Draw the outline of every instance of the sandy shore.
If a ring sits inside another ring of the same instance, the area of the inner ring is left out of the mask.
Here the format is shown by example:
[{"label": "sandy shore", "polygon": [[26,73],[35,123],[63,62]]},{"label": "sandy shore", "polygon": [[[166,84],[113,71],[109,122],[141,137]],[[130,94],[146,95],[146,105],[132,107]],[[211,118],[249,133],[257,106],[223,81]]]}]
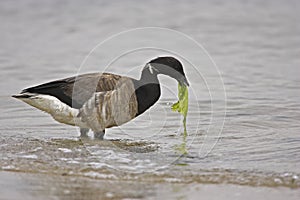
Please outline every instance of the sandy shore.
[{"label": "sandy shore", "polygon": [[289,199],[298,199],[300,195],[300,189],[257,187],[226,184],[193,184],[163,183],[143,182],[121,181],[101,180],[91,179],[82,177],[62,176],[52,175],[9,172],[2,171],[0,174],[0,199],[6,200],[49,199],[87,199],[91,200],[96,199],[196,199],[206,199],[210,200],[217,199],[228,199],[232,200],[237,199],[270,199],[274,200]]}]

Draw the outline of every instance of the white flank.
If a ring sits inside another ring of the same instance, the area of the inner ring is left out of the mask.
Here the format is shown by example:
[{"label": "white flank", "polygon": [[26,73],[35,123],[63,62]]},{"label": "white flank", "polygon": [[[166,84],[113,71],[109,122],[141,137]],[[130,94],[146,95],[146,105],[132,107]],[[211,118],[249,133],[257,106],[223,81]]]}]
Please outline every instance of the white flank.
[{"label": "white flank", "polygon": [[77,117],[79,110],[75,109],[60,101],[60,100],[53,96],[40,94],[36,94],[28,93],[31,97],[27,98],[19,98],[19,99],[32,106],[49,114],[58,122],[70,125],[77,126],[84,128],[87,128],[86,124],[81,122],[81,120]]}]

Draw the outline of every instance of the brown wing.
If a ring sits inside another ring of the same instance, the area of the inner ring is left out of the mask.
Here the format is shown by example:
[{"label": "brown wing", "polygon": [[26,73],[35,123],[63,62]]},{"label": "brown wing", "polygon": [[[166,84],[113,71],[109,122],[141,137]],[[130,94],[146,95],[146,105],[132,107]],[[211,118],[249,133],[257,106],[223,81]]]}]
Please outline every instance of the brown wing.
[{"label": "brown wing", "polygon": [[61,101],[74,108],[81,108],[84,103],[93,96],[94,92],[100,92],[113,90],[121,77],[122,76],[108,73],[88,73],[90,74],[85,74],[54,81],[47,83],[43,84],[23,90],[22,93],[31,92],[29,93],[45,94],[57,97]]}]

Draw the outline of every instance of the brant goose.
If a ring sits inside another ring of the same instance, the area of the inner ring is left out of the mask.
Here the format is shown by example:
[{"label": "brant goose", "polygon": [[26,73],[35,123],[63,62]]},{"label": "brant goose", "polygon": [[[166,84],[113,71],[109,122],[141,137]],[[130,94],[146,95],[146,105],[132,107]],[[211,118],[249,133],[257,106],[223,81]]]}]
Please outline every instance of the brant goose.
[{"label": "brant goose", "polygon": [[58,122],[80,127],[81,137],[87,136],[87,132],[91,129],[94,133],[94,138],[103,139],[105,132],[105,128],[122,125],[141,114],[157,102],[160,96],[160,85],[157,75],[162,74],[167,75],[177,80],[179,84],[189,86],[181,63],[173,57],[159,57],[147,63],[143,69],[139,80],[124,76],[108,73],[90,73],[58,80],[25,89],[19,94],[11,96],[23,101],[28,104],[50,114]]}]

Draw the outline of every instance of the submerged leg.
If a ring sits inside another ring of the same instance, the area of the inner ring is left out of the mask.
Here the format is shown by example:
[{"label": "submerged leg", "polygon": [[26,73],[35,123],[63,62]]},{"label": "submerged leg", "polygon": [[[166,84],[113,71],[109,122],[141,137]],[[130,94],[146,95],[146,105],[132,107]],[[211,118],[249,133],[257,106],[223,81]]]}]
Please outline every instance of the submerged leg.
[{"label": "submerged leg", "polygon": [[94,138],[96,139],[103,140],[103,138],[105,134],[105,130],[97,132],[94,132]]},{"label": "submerged leg", "polygon": [[84,138],[82,137],[88,137],[87,132],[88,134],[89,130],[88,128],[80,128],[80,133],[81,133],[80,137]]}]

